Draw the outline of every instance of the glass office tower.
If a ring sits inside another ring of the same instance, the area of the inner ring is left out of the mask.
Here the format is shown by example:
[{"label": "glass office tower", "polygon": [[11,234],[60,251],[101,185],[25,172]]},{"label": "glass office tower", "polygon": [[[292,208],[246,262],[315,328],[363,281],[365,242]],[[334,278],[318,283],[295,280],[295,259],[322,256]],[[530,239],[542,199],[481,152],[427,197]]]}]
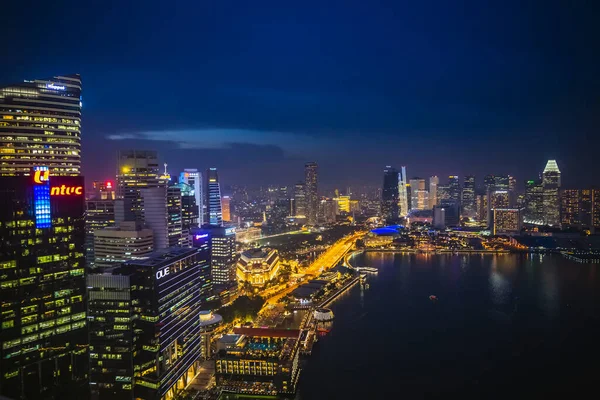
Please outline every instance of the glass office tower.
[{"label": "glass office tower", "polygon": [[85,227],[84,220],[85,204],[83,176],[52,176],[52,167],[36,167],[29,176],[0,177],[0,282],[0,297],[2,305],[0,340],[0,395],[15,399],[85,398],[88,391],[87,376],[87,342],[85,291],[85,264],[84,251]]},{"label": "glass office tower", "polygon": [[305,184],[306,206],[307,220],[308,224],[313,225],[317,224],[318,205],[319,207],[318,196],[318,165],[314,162],[305,163]]},{"label": "glass office tower", "polygon": [[80,175],[81,155],[81,82],[79,74],[59,76],[48,79],[36,79],[0,88],[0,176],[12,176],[29,175],[33,166],[48,166],[52,176],[66,175],[75,176]]},{"label": "glass office tower", "polygon": [[384,172],[383,185],[381,197],[381,216],[384,221],[391,222],[397,220],[399,213],[398,201],[399,193],[399,189],[398,185],[399,179],[398,171],[394,168],[390,166],[385,166]]},{"label": "glass office tower", "polygon": [[199,371],[199,359],[201,352],[200,330],[201,282],[202,269],[209,264],[207,252],[193,248],[174,247],[153,253],[146,260],[132,260],[104,274],[90,275],[88,281],[90,296],[90,379],[93,397],[116,399],[127,398],[154,399],[172,398],[177,391],[187,386]]},{"label": "glass office tower", "polygon": [[205,222],[211,225],[216,225],[221,226],[223,222],[222,214],[221,197],[220,185],[217,170],[216,168],[210,168],[207,172],[207,191],[206,189],[207,197],[207,218],[205,218]]}]

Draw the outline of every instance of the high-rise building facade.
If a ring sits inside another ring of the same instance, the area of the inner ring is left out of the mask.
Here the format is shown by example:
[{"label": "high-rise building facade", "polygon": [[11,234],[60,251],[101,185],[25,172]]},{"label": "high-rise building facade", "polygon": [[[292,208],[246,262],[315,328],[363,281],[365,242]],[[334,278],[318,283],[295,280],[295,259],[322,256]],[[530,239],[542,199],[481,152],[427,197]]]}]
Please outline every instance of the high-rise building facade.
[{"label": "high-rise building facade", "polygon": [[411,209],[416,210],[424,210],[428,209],[429,205],[429,201],[428,192],[426,189],[426,184],[425,179],[419,178],[414,178],[410,180],[411,194]]},{"label": "high-rise building facade", "polygon": [[88,269],[93,269],[95,266],[94,241],[94,232],[97,230],[106,228],[115,225],[115,217],[114,200],[94,200],[86,200],[85,228],[86,234],[85,247],[86,253],[86,265]]},{"label": "high-rise building facade", "polygon": [[88,282],[90,297],[89,303],[90,325],[90,381],[93,394],[101,398],[127,398],[158,399],[171,398],[182,388],[187,386],[199,370],[201,289],[200,270],[207,262],[196,248],[175,247],[154,253],[144,260],[130,261],[104,275],[90,275]]},{"label": "high-rise building facade", "polygon": [[449,199],[454,201],[458,204],[460,205],[461,199],[461,188],[460,183],[459,176],[455,175],[451,175],[450,177],[449,175],[448,186],[448,197]]},{"label": "high-rise building facade", "polygon": [[103,269],[115,266],[130,260],[141,259],[146,257],[153,252],[154,247],[153,242],[153,230],[146,228],[139,222],[133,221],[124,221],[115,226],[108,227],[94,231],[94,265],[95,269]]},{"label": "high-rise building facade", "polygon": [[431,176],[429,179],[429,209],[433,209],[434,206],[438,204],[437,188],[439,184],[439,178],[436,176]]},{"label": "high-rise building facade", "polygon": [[524,216],[525,221],[531,223],[542,224],[544,219],[543,200],[543,186],[541,180],[527,180],[525,184],[524,207],[525,205]]},{"label": "high-rise building facade", "polygon": [[207,207],[205,222],[211,225],[216,225],[221,226],[223,222],[220,184],[217,169],[215,168],[210,168],[207,172],[207,189],[206,191],[207,199],[206,203]]},{"label": "high-rise building facade", "polygon": [[219,285],[236,283],[236,260],[235,227],[212,226],[206,225],[203,228],[197,229],[192,232],[194,246],[200,246],[209,243],[212,284]]},{"label": "high-rise building facade", "polygon": [[198,227],[199,215],[199,208],[196,203],[196,199],[195,192],[192,186],[183,182],[179,182],[178,184],[172,185],[179,188],[181,195],[181,214],[182,236],[182,243],[189,240],[191,230]]},{"label": "high-rise building facade", "polygon": [[305,183],[306,201],[307,221],[310,225],[314,225],[317,223],[318,203],[318,166],[316,162],[310,162],[305,164]]},{"label": "high-rise building facade", "polygon": [[302,218],[306,217],[306,198],[305,183],[300,182],[295,185],[294,200],[294,214],[298,219],[298,217]]},{"label": "high-rise building facade", "polygon": [[132,351],[134,338],[133,323],[135,314],[132,305],[131,281],[128,276],[120,275],[112,275],[113,268],[103,273],[92,273],[87,276],[88,320],[90,355],[90,392],[92,400],[112,399],[117,400],[130,400],[134,398],[133,392],[134,380]]},{"label": "high-rise building facade", "polygon": [[[84,398],[88,392],[87,373],[87,333],[86,324],[84,243],[85,239],[85,197],[83,176],[53,176],[50,167],[38,166],[26,176],[0,177],[0,271],[0,298],[2,305],[2,325],[0,337],[0,395],[15,399]],[[65,172],[55,165],[54,171]],[[20,169],[14,173],[24,173]]]},{"label": "high-rise building facade", "polygon": [[226,222],[230,222],[231,220],[231,200],[230,196],[222,196],[221,202],[222,204],[222,211],[223,221]]},{"label": "high-rise building facade", "polygon": [[551,226],[560,226],[560,199],[561,173],[555,160],[549,160],[542,174],[543,196],[544,224]]},{"label": "high-rise building facade", "polygon": [[92,187],[92,193],[91,198],[99,200],[116,200],[116,188],[113,182],[109,180],[105,181],[94,181]]},{"label": "high-rise building facade", "polygon": [[404,217],[408,214],[409,210],[409,199],[407,186],[408,184],[408,179],[406,173],[406,167],[402,166],[399,172],[398,177],[398,198],[399,216]]},{"label": "high-rise building facade", "polygon": [[182,207],[182,197],[181,188],[174,185],[172,185],[167,188],[167,221],[168,243],[168,247],[179,246],[189,247],[190,243],[189,240],[189,231],[184,232],[183,228]]},{"label": "high-rise building facade", "polygon": [[386,166],[384,170],[383,185],[381,195],[381,215],[383,220],[387,222],[391,222],[396,221],[399,215],[398,202],[399,191],[398,182],[398,171],[394,168],[390,166]]},{"label": "high-rise building facade", "polygon": [[81,80],[78,74],[52,77],[54,78],[30,80],[0,88],[0,176],[29,176],[34,166],[48,166],[51,176],[59,176],[63,175],[76,176],[80,175],[81,157]]},{"label": "high-rise building facade", "polygon": [[[336,222],[337,216],[340,213],[339,200],[325,198],[320,200],[319,209],[319,219],[321,223],[326,224],[331,224]],[[350,207],[350,202],[348,199],[348,206],[347,208],[349,213]],[[348,197],[347,195],[342,197]],[[342,211],[345,213],[347,211]],[[344,206],[345,209],[345,203]]]},{"label": "high-rise building facade", "polygon": [[184,183],[188,185],[192,188],[193,194],[195,198],[195,203],[198,208],[198,227],[201,227],[204,223],[204,198],[203,193],[202,174],[196,169],[185,169],[181,174],[180,172],[179,182]]},{"label": "high-rise building facade", "polygon": [[476,206],[475,189],[476,191],[475,182],[475,176],[469,175],[464,178],[462,194],[462,210],[464,216],[474,218],[476,215]]},{"label": "high-rise building facade", "polygon": [[486,224],[488,223],[488,195],[485,193],[478,193],[476,196],[476,218],[479,223]]},{"label": "high-rise building facade", "polygon": [[153,231],[154,241],[154,250],[164,249],[169,247],[169,215],[167,205],[167,189],[164,185],[160,187],[141,189],[141,207],[142,211],[141,220],[145,225]]},{"label": "high-rise building facade", "polygon": [[121,209],[123,213],[117,220],[123,219],[129,221],[143,221],[142,208],[141,202],[142,202],[141,190],[162,187],[166,187],[167,181],[161,178],[159,168],[158,157],[156,151],[138,150],[123,150],[118,152],[117,181],[117,197],[122,203]]},{"label": "high-rise building facade", "polygon": [[592,230],[596,233],[600,233],[600,189],[591,189],[592,201]]},{"label": "high-rise building facade", "polygon": [[579,210],[580,212],[579,217],[582,230],[583,229],[593,231],[593,216],[594,206],[593,189],[581,189],[580,194]]},{"label": "high-rise building facade", "polygon": [[492,230],[494,235],[507,234],[516,234],[520,233],[522,226],[522,209],[499,208],[495,208],[491,211],[493,212],[492,225]]},{"label": "high-rise building facade", "polygon": [[564,189],[561,194],[561,209],[560,213],[561,219],[561,226],[567,228],[581,227],[580,209],[581,201],[580,190],[576,189]]}]

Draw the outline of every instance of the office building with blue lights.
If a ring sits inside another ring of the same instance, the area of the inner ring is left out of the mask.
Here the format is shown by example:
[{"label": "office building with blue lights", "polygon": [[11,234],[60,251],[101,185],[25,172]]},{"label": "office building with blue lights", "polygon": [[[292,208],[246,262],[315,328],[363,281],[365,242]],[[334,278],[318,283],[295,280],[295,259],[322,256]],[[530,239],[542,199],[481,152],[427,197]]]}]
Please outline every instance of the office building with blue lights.
[{"label": "office building with blue lights", "polygon": [[207,224],[220,226],[223,222],[221,198],[221,192],[217,169],[215,168],[210,168],[207,172],[207,187],[206,191],[207,199],[206,203],[207,207],[207,214],[204,220]]},{"label": "office building with blue lights", "polygon": [[0,341],[0,397],[36,399],[57,398],[84,398],[88,390],[87,373],[87,342],[85,291],[85,263],[84,252],[85,230],[84,216],[85,210],[84,178],[79,176],[54,176],[55,167],[34,167],[27,176],[0,177],[0,271],[0,297],[2,305]]}]

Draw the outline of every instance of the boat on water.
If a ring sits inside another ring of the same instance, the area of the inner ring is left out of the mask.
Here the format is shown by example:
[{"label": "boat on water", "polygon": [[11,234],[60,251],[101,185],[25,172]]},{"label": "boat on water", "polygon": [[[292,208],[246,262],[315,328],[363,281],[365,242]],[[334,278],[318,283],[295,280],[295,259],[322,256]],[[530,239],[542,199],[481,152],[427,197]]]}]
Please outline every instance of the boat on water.
[{"label": "boat on water", "polygon": [[429,298],[431,301],[436,302],[438,300],[437,296],[433,295],[430,295]]}]

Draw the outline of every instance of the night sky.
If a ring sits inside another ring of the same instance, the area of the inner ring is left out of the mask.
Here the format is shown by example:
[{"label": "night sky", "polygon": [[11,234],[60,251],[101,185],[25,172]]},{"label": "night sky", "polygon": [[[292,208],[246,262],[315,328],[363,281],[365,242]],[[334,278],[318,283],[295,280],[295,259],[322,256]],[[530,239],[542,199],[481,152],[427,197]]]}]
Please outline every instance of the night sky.
[{"label": "night sky", "polygon": [[384,165],[406,165],[409,177],[435,175],[509,173],[521,180],[537,176],[549,158],[557,158],[565,187],[600,184],[598,161],[600,140],[600,15],[594,1],[417,1],[229,1],[223,0],[173,1],[63,1],[3,3],[1,22],[0,84],[80,72],[83,82],[83,169],[88,180],[114,177],[117,148],[157,149],[173,174],[185,168],[219,167],[224,184],[287,184],[302,179],[305,161],[318,161],[322,186],[331,187],[381,183]]}]

